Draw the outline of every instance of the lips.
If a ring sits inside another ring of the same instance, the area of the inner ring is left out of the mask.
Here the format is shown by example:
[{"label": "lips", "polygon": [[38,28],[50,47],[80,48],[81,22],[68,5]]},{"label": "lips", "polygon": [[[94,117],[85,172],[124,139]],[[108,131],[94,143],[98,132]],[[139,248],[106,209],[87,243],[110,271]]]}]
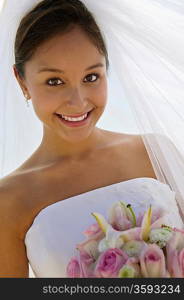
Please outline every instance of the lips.
[{"label": "lips", "polygon": [[86,126],[88,123],[91,117],[91,115],[92,109],[91,111],[87,113],[87,117],[80,121],[69,121],[64,119],[60,114],[56,114],[56,115],[60,122],[64,124],[65,126],[70,127],[79,127]]}]

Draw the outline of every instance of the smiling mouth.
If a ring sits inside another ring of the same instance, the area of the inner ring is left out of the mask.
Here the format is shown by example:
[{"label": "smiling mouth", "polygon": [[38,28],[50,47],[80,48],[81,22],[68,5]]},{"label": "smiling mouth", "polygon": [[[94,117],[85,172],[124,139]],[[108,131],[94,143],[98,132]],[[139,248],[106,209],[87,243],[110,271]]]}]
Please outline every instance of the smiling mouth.
[{"label": "smiling mouth", "polygon": [[76,118],[81,117],[89,113],[91,110],[89,111],[84,113],[72,115],[62,114],[58,114],[61,115],[64,117]]},{"label": "smiling mouth", "polygon": [[[60,118],[65,120],[68,121],[72,121],[70,122],[75,121],[81,121],[87,118],[89,114],[90,113],[91,113],[93,109],[85,113],[78,115],[80,114],[76,115],[68,115],[56,113],[54,114],[56,115]],[[79,120],[81,119],[78,120],[76,119],[81,118],[83,119]]]},{"label": "smiling mouth", "polygon": [[81,115],[85,117],[82,117],[80,120],[80,117],[76,118],[73,118],[73,120],[69,118],[69,120],[65,118],[60,114],[55,113],[55,115],[59,118],[61,122],[69,126],[69,127],[73,127],[85,125],[86,123],[87,122],[88,122],[89,117],[91,114],[91,112],[95,109],[90,110],[92,111],[86,112],[88,113]]}]

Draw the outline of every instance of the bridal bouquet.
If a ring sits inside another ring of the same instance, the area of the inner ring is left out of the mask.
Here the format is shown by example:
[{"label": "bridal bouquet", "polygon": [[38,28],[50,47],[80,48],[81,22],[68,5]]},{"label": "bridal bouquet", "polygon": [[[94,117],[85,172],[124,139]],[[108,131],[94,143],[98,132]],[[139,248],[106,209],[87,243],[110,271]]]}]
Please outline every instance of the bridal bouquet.
[{"label": "bridal bouquet", "polygon": [[81,243],[77,244],[78,256],[72,257],[67,266],[67,277],[74,278],[87,278],[91,277],[102,278],[119,278],[160,277],[164,278],[169,277],[180,277],[184,278],[184,230],[170,227],[164,224],[165,218],[164,212],[160,209],[155,209],[151,207],[137,218],[131,206],[121,201],[114,204],[109,211],[108,221],[100,213],[92,213],[97,223],[91,225],[84,233],[86,240]]}]

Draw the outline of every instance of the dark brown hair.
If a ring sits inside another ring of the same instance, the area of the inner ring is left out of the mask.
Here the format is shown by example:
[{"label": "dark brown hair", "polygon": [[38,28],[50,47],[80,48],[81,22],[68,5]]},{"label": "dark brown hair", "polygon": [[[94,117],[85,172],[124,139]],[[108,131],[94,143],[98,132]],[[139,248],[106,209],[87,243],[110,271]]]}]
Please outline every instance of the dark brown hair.
[{"label": "dark brown hair", "polygon": [[109,64],[108,55],[106,47],[105,42],[98,26],[92,14],[81,1],[77,0],[43,0],[24,16],[21,21],[18,28],[15,40],[14,50],[15,56],[15,65],[18,72],[21,77],[25,79],[24,65],[27,61],[31,59],[35,52],[38,47],[45,41],[51,38],[59,33],[65,33],[71,30],[75,25],[79,25],[99,51],[105,57],[106,61],[106,67],[108,70]]}]

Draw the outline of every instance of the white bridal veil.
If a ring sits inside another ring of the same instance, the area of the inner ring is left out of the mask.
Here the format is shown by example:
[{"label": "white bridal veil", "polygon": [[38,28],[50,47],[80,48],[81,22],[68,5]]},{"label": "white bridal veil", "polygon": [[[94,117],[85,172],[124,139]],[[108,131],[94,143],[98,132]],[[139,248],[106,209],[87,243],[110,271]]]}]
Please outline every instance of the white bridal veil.
[{"label": "white bridal veil", "polygon": [[[168,184],[176,192],[177,200],[180,210],[184,212],[184,53],[184,0],[81,0],[93,14],[103,33],[106,41],[110,60],[109,87],[109,107],[106,114],[99,122],[98,126],[119,131],[125,131],[142,134],[143,139],[158,179]],[[0,16],[0,63],[1,67],[0,78],[0,172],[0,176],[4,176],[17,167],[26,159],[41,142],[42,132],[42,125],[34,113],[32,106],[27,108],[24,97],[13,74],[14,54],[13,49],[16,30],[23,15],[40,1],[36,0],[5,0]],[[108,118],[116,127],[109,127]],[[125,124],[129,124],[129,128],[123,127]]]}]

